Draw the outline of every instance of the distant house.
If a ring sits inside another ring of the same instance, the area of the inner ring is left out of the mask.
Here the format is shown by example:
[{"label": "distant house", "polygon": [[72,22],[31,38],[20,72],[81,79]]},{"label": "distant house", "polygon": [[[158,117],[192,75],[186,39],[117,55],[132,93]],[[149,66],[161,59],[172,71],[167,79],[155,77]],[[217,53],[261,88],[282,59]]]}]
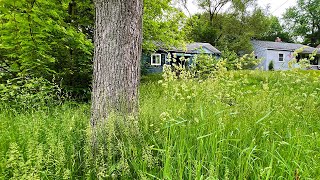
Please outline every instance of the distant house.
[{"label": "distant house", "polygon": [[293,52],[298,49],[302,47],[305,47],[303,51],[299,54],[297,58],[298,60],[302,58],[307,57],[314,51],[317,50],[317,54],[314,60],[310,62],[311,66],[311,69],[320,69],[320,49],[314,48],[304,45],[300,44],[290,43],[281,42],[281,39],[276,38],[276,42],[268,41],[252,40],[251,42],[254,48],[254,51],[256,58],[261,58],[262,60],[258,67],[263,69],[264,70],[268,70],[268,66],[272,61],[273,63],[274,70],[288,70],[289,66],[288,62],[294,58],[293,56]]},{"label": "distant house", "polygon": [[213,56],[219,57],[221,56],[221,52],[209,43],[201,43],[197,42],[195,43],[187,44],[185,50],[176,48],[167,49],[165,48],[160,48],[155,52],[151,54],[144,54],[142,58],[142,62],[143,66],[147,72],[152,73],[158,72],[162,72],[164,63],[165,64],[169,64],[171,63],[166,61],[169,53],[171,57],[176,59],[178,64],[180,61],[178,60],[182,57],[187,58],[189,58],[189,63],[191,63],[193,58],[197,54],[202,54],[200,53],[207,54]]}]

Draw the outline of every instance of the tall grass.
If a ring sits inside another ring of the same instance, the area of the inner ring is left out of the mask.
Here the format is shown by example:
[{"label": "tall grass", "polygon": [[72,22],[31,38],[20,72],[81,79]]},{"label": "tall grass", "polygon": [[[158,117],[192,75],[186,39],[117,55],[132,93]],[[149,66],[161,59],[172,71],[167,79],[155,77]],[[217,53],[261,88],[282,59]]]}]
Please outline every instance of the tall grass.
[{"label": "tall grass", "polygon": [[320,114],[320,73],[316,71],[263,72],[259,71],[229,71],[204,80],[194,79],[175,79],[158,81],[158,76],[145,77],[141,85],[140,94],[140,109],[139,120],[132,117],[122,119],[116,116],[112,117],[100,132],[99,151],[93,155],[91,151],[89,118],[90,113],[88,104],[66,104],[43,110],[34,110],[20,111],[2,105],[0,115],[0,179],[162,179],[316,179],[320,179]]},{"label": "tall grass", "polygon": [[22,111],[3,106],[1,108],[0,119],[0,179],[65,179],[72,176],[75,180],[84,176],[85,162],[86,157],[84,152],[86,136],[86,130],[89,116],[88,105],[79,105],[66,104],[64,105],[44,110],[33,111],[32,109],[27,111]]}]

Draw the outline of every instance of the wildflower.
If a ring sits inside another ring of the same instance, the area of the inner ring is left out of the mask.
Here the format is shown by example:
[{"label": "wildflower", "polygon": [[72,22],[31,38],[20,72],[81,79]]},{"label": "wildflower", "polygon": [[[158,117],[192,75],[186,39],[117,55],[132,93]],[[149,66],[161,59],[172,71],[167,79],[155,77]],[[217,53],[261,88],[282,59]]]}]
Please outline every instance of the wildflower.
[{"label": "wildflower", "polygon": [[263,86],[263,90],[268,91],[269,89],[269,87],[267,83],[265,83],[261,86]]},{"label": "wildflower", "polygon": [[160,115],[160,119],[165,120],[166,120],[167,117],[169,117],[169,114],[166,112],[162,112]]},{"label": "wildflower", "polygon": [[241,63],[236,63],[236,68],[240,70],[242,69]]}]

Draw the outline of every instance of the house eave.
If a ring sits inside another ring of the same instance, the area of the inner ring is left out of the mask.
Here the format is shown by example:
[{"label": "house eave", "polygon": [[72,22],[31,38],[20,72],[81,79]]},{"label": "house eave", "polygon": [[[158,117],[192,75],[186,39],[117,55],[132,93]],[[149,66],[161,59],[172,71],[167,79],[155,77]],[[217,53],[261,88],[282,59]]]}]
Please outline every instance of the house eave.
[{"label": "house eave", "polygon": [[[298,49],[282,49],[270,48],[266,48],[266,50],[271,50],[280,51],[284,51],[293,52],[297,50]],[[300,53],[305,54],[310,54],[314,52],[309,51],[303,51]],[[319,55],[320,53],[320,51],[319,51],[315,54]]]},{"label": "house eave", "polygon": [[283,49],[269,48],[265,48],[268,50],[282,51],[286,51],[293,52],[295,51],[291,49]]}]

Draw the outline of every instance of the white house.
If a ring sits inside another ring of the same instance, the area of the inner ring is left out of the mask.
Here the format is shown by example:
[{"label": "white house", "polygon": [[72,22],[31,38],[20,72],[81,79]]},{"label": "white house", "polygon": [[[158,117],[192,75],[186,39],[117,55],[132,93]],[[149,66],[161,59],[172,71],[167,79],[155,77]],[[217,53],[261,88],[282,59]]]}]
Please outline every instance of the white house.
[{"label": "white house", "polygon": [[314,60],[310,62],[312,70],[313,69],[320,69],[320,49],[312,48],[312,47],[300,44],[290,43],[280,42],[265,41],[255,40],[250,41],[253,45],[256,58],[261,58],[262,60],[258,67],[264,70],[269,70],[269,65],[273,60],[273,64],[274,70],[288,70],[289,68],[288,62],[294,58],[293,56],[293,52],[298,49],[302,47],[305,47],[303,51],[301,52],[297,58],[297,59],[306,57],[314,51],[317,50],[317,54]]}]

